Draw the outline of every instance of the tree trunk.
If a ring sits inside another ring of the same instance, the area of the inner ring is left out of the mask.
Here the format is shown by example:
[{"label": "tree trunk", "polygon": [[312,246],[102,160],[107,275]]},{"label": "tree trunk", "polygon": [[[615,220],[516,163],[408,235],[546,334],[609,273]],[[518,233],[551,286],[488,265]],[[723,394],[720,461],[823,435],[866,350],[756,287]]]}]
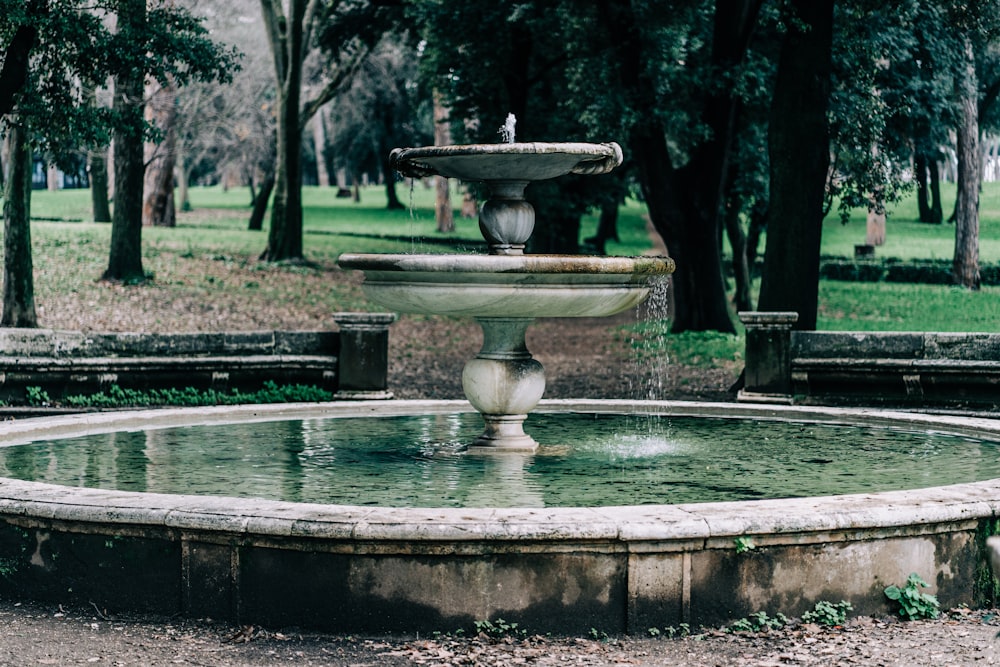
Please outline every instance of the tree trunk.
[{"label": "tree trunk", "polygon": [[106,223],[112,220],[109,197],[108,170],[106,156],[106,148],[96,148],[89,153],[89,175],[93,218],[95,222]]},{"label": "tree trunk", "polygon": [[[133,69],[127,69],[116,74],[113,108],[121,123],[114,135],[114,156],[115,202],[112,219],[111,243],[108,266],[101,279],[135,283],[146,281],[146,276],[142,266],[141,245],[144,167],[143,152],[143,115],[144,73]],[[146,0],[120,0],[117,19],[119,31],[127,30],[137,35],[142,33],[146,19]]]},{"label": "tree trunk", "polygon": [[177,200],[181,211],[187,212],[193,210],[190,201],[189,187],[191,168],[188,163],[186,154],[182,147],[178,146],[176,152],[176,168],[175,173],[177,181]]},{"label": "tree trunk", "polygon": [[47,165],[46,174],[46,187],[49,192],[56,192],[60,190],[59,168],[56,165],[51,163]]},{"label": "tree trunk", "polygon": [[829,132],[827,114],[831,81],[833,0],[791,0],[790,7],[795,15],[781,46],[769,122],[770,193],[765,261],[758,306],[761,311],[793,311],[798,313],[797,329],[815,330],[818,312],[818,289],[824,194],[829,163]]},{"label": "tree trunk", "polygon": [[399,199],[396,189],[396,181],[395,174],[390,163],[390,148],[387,142],[387,137],[385,133],[382,133],[379,142],[379,155],[381,166],[381,170],[384,177],[384,186],[386,190],[387,206],[387,210],[401,210],[406,208]]},{"label": "tree trunk", "polygon": [[870,199],[866,221],[866,245],[876,247],[884,245],[886,240],[886,211],[882,195],[881,189],[876,189]]},{"label": "tree trunk", "polygon": [[[449,233],[455,231],[454,213],[451,203],[449,181],[447,177],[435,176],[436,191],[435,210],[435,216],[438,232]],[[449,118],[449,110],[443,103],[441,94],[435,89],[433,96],[434,144],[438,146],[450,145],[452,141]]]},{"label": "tree trunk", "polygon": [[928,162],[928,170],[930,181],[930,188],[931,202],[930,206],[931,212],[931,222],[939,224],[943,223],[943,208],[941,199],[939,166],[937,159],[933,159]]},{"label": "tree trunk", "polygon": [[876,208],[869,207],[867,212],[866,227],[866,245],[875,247],[884,245],[886,238],[886,214],[884,210],[880,211]]},{"label": "tree trunk", "polygon": [[327,134],[326,127],[327,107],[323,106],[316,114],[313,119],[312,125],[314,146],[317,168],[317,176],[318,186],[322,188],[328,188],[331,184],[328,161],[327,150]]},{"label": "tree trunk", "polygon": [[9,327],[37,327],[37,319],[34,301],[32,254],[30,228],[30,201],[32,189],[32,151],[25,127],[14,125],[8,130],[10,137],[9,173],[5,185],[3,213],[4,217],[4,276],[2,325]]},{"label": "tree trunk", "polygon": [[606,255],[606,243],[610,240],[619,241],[617,227],[617,223],[619,215],[619,202],[613,199],[609,199],[601,204],[598,225],[595,236],[585,239],[585,243],[593,248],[593,252],[599,255]]},{"label": "tree trunk", "polygon": [[248,227],[248,231],[261,231],[263,228],[263,222],[271,195],[274,190],[275,184],[275,177],[273,172],[269,172],[266,176],[254,200],[252,211]]},{"label": "tree trunk", "polygon": [[146,108],[147,120],[162,132],[163,139],[158,145],[148,141],[143,149],[146,166],[144,181],[144,196],[142,212],[143,226],[175,226],[176,222],[173,193],[174,185],[174,170],[176,163],[176,88],[171,84],[149,93]]},{"label": "tree trunk", "polygon": [[979,207],[980,165],[977,81],[974,54],[971,40],[965,37],[966,68],[964,74],[956,83],[960,116],[959,126],[956,130],[957,138],[957,164],[958,172],[955,214],[955,228],[956,236],[952,272],[954,284],[975,290],[980,288],[979,255]]},{"label": "tree trunk", "polygon": [[[635,102],[642,118],[631,131],[628,143],[638,168],[652,223],[664,240],[678,268],[673,277],[674,301],[672,331],[699,330],[735,331],[729,312],[718,242],[723,223],[723,204],[727,195],[732,171],[730,164],[733,142],[742,108],[739,98],[729,89],[708,92],[701,107],[710,138],[695,148],[687,165],[677,170],[672,164],[661,123],[653,117],[656,106],[655,83],[648,77],[642,25],[629,2],[602,2],[602,22],[614,37],[623,85],[627,93]],[[724,72],[742,63],[763,0],[716,0],[713,21],[712,64]]]},{"label": "tree trunk", "polygon": [[918,151],[914,156],[914,177],[916,185],[916,192],[918,208],[918,218],[919,222],[929,223],[931,215],[930,210],[928,180],[929,173],[926,155]]},{"label": "tree trunk", "polygon": [[751,276],[755,270],[756,261],[759,255],[759,247],[761,238],[766,230],[767,220],[767,202],[757,201],[751,206],[746,245],[747,264],[750,268]]},{"label": "tree trunk", "polygon": [[451,198],[450,183],[447,177],[439,176],[435,176],[435,217],[437,225],[437,231],[444,233],[450,233],[455,231],[454,212],[451,202]]},{"label": "tree trunk", "polygon": [[[299,261],[303,259],[303,216],[301,196],[301,165],[302,131],[300,104],[301,96],[304,46],[303,41],[303,24],[307,2],[303,0],[290,0],[287,20],[281,20],[275,31],[269,31],[272,51],[275,55],[278,90],[275,101],[277,113],[277,157],[275,169],[275,186],[267,246],[260,258],[266,261]],[[261,0],[264,11],[273,13],[272,0]]]},{"label": "tree trunk", "polygon": [[940,225],[943,221],[943,214],[940,201],[940,192],[936,162],[931,155],[921,152],[917,152],[914,158],[914,173],[917,190],[918,218],[920,222]]},{"label": "tree trunk", "polygon": [[739,219],[740,210],[739,199],[731,197],[725,213],[725,221],[726,233],[733,253],[732,264],[735,286],[733,301],[737,312],[749,311],[753,309],[751,296],[752,280],[747,250],[747,238]]}]

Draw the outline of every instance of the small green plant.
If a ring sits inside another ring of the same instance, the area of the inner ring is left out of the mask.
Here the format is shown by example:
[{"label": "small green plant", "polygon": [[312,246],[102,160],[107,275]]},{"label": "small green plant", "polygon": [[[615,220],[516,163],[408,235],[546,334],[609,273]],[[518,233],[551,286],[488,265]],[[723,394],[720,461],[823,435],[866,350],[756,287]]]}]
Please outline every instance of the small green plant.
[{"label": "small green plant", "polygon": [[742,554],[754,550],[756,546],[750,537],[739,536],[734,539],[736,554]]},{"label": "small green plant", "polygon": [[29,386],[25,388],[26,394],[26,401],[30,406],[37,407],[47,406],[51,404],[51,399],[45,390],[37,386]]},{"label": "small green plant", "polygon": [[589,633],[590,638],[596,641],[609,641],[609,635],[605,632],[599,631],[595,628],[591,627]]},{"label": "small green plant", "polygon": [[892,584],[884,589],[885,597],[901,605],[898,614],[908,620],[927,619],[933,619],[939,616],[939,603],[936,596],[921,592],[920,588],[930,586],[917,573],[911,573],[902,589]]},{"label": "small green plant", "polygon": [[[314,402],[331,401],[334,393],[315,386],[299,385],[279,385],[272,381],[266,381],[258,391],[242,392],[234,389],[229,393],[212,389],[201,390],[190,387],[179,389],[175,388],[139,390],[112,385],[105,391],[93,394],[67,396],[62,402],[66,405],[74,407],[94,407],[105,408],[126,407],[227,405],[257,403]],[[29,390],[29,404],[32,396]]]},{"label": "small green plant", "polygon": [[846,621],[849,612],[853,610],[851,602],[843,601],[835,604],[825,600],[821,600],[815,604],[813,610],[807,611],[803,613],[801,619],[803,623],[811,623],[828,627],[834,627],[843,625]]},{"label": "small green plant", "polygon": [[748,616],[748,617],[735,621],[726,628],[726,632],[759,632],[769,630],[775,630],[783,628],[789,624],[789,619],[783,614],[779,612],[773,617],[769,616],[765,611],[759,611]]},{"label": "small green plant", "polygon": [[18,572],[20,565],[19,561],[13,558],[4,558],[0,560],[0,578],[7,579],[12,579]]},{"label": "small green plant", "polygon": [[484,620],[474,622],[475,630],[480,634],[495,638],[512,637],[522,637],[527,635],[527,631],[519,628],[519,624],[508,622],[499,617],[496,621]]},{"label": "small green plant", "polygon": [[691,632],[690,624],[686,623],[682,623],[677,626],[666,626],[662,629],[655,627],[651,627],[647,629],[647,633],[652,637],[658,637],[664,634],[667,638],[672,639],[676,637],[686,637],[690,636]]}]

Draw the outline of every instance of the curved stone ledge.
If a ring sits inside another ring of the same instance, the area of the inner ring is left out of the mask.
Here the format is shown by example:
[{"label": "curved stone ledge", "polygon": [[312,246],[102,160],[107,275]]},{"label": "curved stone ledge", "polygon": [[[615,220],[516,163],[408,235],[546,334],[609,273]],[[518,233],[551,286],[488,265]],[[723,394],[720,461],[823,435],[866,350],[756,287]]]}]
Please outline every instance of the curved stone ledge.
[{"label": "curved stone ledge", "polygon": [[[886,612],[881,589],[918,571],[946,605],[976,603],[976,578],[982,573],[985,529],[1000,516],[1000,480],[908,491],[813,498],[656,506],[577,508],[448,509],[335,506],[246,499],[134,493],[73,488],[0,479],[0,559],[10,574],[0,578],[0,593],[62,601],[74,596],[111,608],[135,608],[277,625],[295,624],[348,632],[452,630],[476,620],[501,616],[536,631],[587,632],[591,627],[615,633],[680,623],[715,624],[761,610],[797,615],[821,599],[851,601],[858,613]],[[328,416],[446,413],[469,408],[464,401],[373,402],[227,407],[89,414],[0,423],[3,444],[128,428]],[[542,401],[542,409],[551,412],[620,412],[905,425],[963,434],[1000,435],[1000,424],[992,420],[831,408],[611,401]],[[750,540],[753,550],[737,554],[734,539]],[[163,596],[163,586],[181,593]]]}]

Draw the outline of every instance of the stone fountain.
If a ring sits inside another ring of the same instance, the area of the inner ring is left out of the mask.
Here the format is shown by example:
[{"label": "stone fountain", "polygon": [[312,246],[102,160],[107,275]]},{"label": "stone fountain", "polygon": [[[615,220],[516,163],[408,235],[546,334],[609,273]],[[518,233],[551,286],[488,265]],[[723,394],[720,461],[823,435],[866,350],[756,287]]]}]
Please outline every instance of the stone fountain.
[{"label": "stone fountain", "polygon": [[[401,175],[414,178],[436,175],[485,184],[489,195],[480,212],[479,227],[490,251],[485,255],[343,254],[338,261],[341,267],[365,271],[364,293],[374,302],[397,312],[474,317],[483,329],[483,349],[464,367],[462,381],[467,400],[482,414],[486,429],[470,446],[470,452],[534,451],[538,443],[523,430],[523,422],[545,393],[544,367],[532,358],[524,340],[530,323],[537,317],[604,317],[635,307],[648,297],[652,284],[673,272],[673,261],[663,257],[608,257],[524,254],[535,225],[535,211],[524,195],[528,184],[569,174],[602,175],[622,164],[622,151],[617,143],[509,143],[395,149],[390,162]],[[508,116],[508,136],[513,137],[513,122]]]}]

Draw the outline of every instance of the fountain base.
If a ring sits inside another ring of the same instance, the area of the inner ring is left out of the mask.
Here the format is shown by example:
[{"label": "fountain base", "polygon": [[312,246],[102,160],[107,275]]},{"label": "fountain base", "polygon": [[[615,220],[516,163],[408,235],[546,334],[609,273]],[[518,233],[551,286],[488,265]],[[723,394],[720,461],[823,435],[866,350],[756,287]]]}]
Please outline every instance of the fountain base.
[{"label": "fountain base", "polygon": [[510,415],[490,415],[482,414],[486,427],[483,433],[467,448],[466,452],[483,454],[506,453],[532,453],[538,448],[538,442],[523,431],[523,423],[527,416],[526,414]]},{"label": "fountain base", "polygon": [[523,431],[523,422],[544,394],[545,378],[543,365],[532,358],[525,344],[526,331],[534,318],[492,318],[482,317],[477,319],[484,333],[482,349],[463,369],[462,384],[468,400],[482,414],[486,428],[469,448],[482,453],[510,451],[534,451],[538,443]]}]

